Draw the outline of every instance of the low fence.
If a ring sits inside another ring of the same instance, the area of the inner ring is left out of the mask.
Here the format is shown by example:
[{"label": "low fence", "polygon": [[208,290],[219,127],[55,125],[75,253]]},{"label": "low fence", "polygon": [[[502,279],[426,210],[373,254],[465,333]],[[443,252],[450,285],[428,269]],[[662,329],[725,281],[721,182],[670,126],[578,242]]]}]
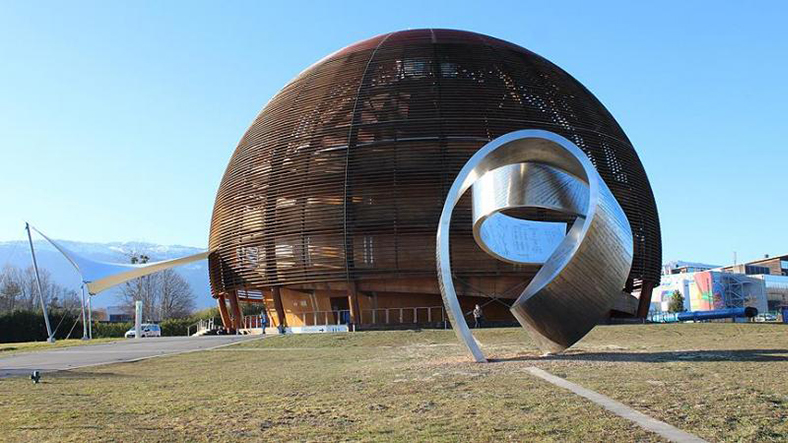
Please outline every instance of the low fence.
[{"label": "low fence", "polygon": [[[361,327],[411,325],[433,325],[441,324],[445,326],[448,320],[443,306],[433,306],[429,307],[411,307],[367,309],[361,310],[357,325]],[[328,311],[289,312],[288,316],[298,318],[298,323],[293,325],[304,326],[343,325],[351,324],[351,314],[349,310],[330,310]],[[265,323],[262,315],[243,316],[243,328],[260,328]],[[266,327],[276,326],[276,322],[267,322]]]},{"label": "low fence", "polygon": [[443,306],[434,306],[430,307],[414,307],[392,308],[384,308],[365,310],[361,310],[361,315],[360,324],[379,325],[414,324],[423,324],[442,323],[447,320]]},{"label": "low fence", "polygon": [[266,323],[261,315],[248,315],[243,317],[242,322],[242,329],[260,328],[264,326],[273,326]]},{"label": "low fence", "polygon": [[330,311],[318,311],[298,313],[290,313],[290,315],[298,318],[304,326],[327,325],[336,325],[349,324],[351,318],[349,310],[334,310]]},{"label": "low fence", "polygon": [[[209,319],[200,319],[197,323],[187,326],[186,335],[188,336],[199,333],[204,331],[208,331],[216,329],[216,325],[217,323],[213,317]],[[194,332],[191,331],[194,330]]]}]

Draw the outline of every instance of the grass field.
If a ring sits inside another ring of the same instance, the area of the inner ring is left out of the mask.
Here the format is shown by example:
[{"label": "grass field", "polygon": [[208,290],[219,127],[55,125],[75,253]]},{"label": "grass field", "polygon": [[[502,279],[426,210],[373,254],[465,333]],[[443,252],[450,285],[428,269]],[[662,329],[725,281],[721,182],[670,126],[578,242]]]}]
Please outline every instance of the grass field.
[{"label": "grass field", "polygon": [[599,327],[565,355],[542,358],[520,329],[485,329],[476,334],[489,356],[497,360],[488,364],[471,364],[450,331],[384,332],[273,337],[209,351],[46,375],[39,386],[20,378],[0,380],[0,439],[11,441],[171,441],[175,440],[320,441],[352,440],[403,441],[534,441],[662,441],[656,436],[588,401],[530,375],[525,369],[533,365],[609,396],[651,416],[711,441],[783,441],[788,439],[788,326],[756,324],[680,324],[667,325]]},{"label": "grass field", "polygon": [[41,351],[46,350],[83,345],[98,344],[114,342],[123,339],[115,338],[95,338],[88,341],[84,341],[80,339],[76,339],[58,340],[53,344],[41,341],[35,342],[5,343],[0,343],[0,358],[17,353]]}]

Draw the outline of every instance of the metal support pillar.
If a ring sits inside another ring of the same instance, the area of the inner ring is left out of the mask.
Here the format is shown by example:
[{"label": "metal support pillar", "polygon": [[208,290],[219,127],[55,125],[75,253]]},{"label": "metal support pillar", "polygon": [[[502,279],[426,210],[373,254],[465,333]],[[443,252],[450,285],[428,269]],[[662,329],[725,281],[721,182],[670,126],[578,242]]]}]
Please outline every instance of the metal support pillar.
[{"label": "metal support pillar", "polygon": [[140,299],[135,302],[135,339],[140,339],[142,336],[142,317],[143,303]]},{"label": "metal support pillar", "polygon": [[644,319],[648,316],[652,296],[652,292],[654,287],[654,283],[647,281],[643,281],[641,286],[641,290],[639,299],[638,304],[638,308],[636,313],[636,317]]},{"label": "metal support pillar", "polygon": [[355,326],[359,325],[361,322],[361,314],[357,288],[355,283],[356,282],[352,281],[348,283],[348,302],[350,313],[350,323]]},{"label": "metal support pillar", "polygon": [[26,223],[26,228],[28,236],[33,264],[35,273],[37,288],[38,288],[40,304],[43,312],[48,337],[47,340],[50,344],[55,342],[51,328],[43,292],[40,280],[40,276],[32,240],[29,223]]},{"label": "metal support pillar", "polygon": [[89,339],[92,339],[92,295],[88,294],[88,331]]},{"label": "metal support pillar", "polygon": [[223,326],[226,331],[228,331],[232,328],[231,319],[229,313],[227,309],[226,298],[223,292],[217,297],[217,302]]},{"label": "metal support pillar", "polygon": [[83,333],[82,340],[89,340],[88,332],[88,328],[86,310],[85,288],[83,283],[81,290],[81,314],[83,326]]},{"label": "metal support pillar", "polygon": [[274,306],[277,314],[278,326],[287,327],[287,323],[280,291],[281,291],[279,287],[272,287],[272,293],[274,302]]},{"label": "metal support pillar", "polygon": [[242,324],[241,312],[239,303],[236,291],[230,291],[228,295],[229,296],[230,306],[232,313],[232,320],[233,328],[236,334],[238,334],[241,328]]}]

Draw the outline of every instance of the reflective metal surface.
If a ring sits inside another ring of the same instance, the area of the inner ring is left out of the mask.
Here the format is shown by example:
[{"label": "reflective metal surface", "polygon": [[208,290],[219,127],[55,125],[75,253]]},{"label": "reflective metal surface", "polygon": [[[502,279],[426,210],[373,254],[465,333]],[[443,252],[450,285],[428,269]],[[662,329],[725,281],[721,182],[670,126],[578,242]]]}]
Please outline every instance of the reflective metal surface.
[{"label": "reflective metal surface", "polygon": [[[473,185],[473,236],[481,248],[493,256],[511,263],[533,263],[527,250],[505,251],[492,240],[523,223],[525,232],[530,228],[520,218],[529,218],[531,211],[542,210],[541,220],[567,222],[568,232],[546,259],[542,267],[511,308],[513,314],[543,352],[560,352],[582,338],[606,315],[624,287],[632,264],[633,238],[629,223],[622,209],[586,155],[570,141],[554,133],[540,130],[522,130],[506,134],[486,144],[465,164],[449,190],[441,215],[436,238],[437,267],[442,296],[455,332],[478,362],[487,361],[466,324],[453,284],[450,257],[449,231],[452,213],[464,192]],[[520,247],[527,248],[529,242],[524,242]],[[515,217],[504,213],[513,211]]]},{"label": "reflective metal surface", "polygon": [[[578,215],[585,215],[588,202],[588,187],[581,181],[555,168],[535,163],[521,163],[502,166],[487,173],[472,185],[473,234],[477,244],[491,256],[513,264],[540,264],[545,262],[557,245],[565,236],[567,223],[571,224]],[[506,215],[504,211],[515,212],[519,217]],[[542,220],[538,222],[528,222],[527,218]]]}]

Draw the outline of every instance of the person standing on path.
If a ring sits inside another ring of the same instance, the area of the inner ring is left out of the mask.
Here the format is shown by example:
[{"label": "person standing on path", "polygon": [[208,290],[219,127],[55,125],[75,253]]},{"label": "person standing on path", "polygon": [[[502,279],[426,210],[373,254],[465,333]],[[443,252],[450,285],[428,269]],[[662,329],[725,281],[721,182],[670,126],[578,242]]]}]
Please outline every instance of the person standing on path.
[{"label": "person standing on path", "polygon": [[473,314],[475,322],[474,328],[481,328],[483,323],[483,312],[481,307],[477,304],[476,303],[474,310],[473,309]]}]

